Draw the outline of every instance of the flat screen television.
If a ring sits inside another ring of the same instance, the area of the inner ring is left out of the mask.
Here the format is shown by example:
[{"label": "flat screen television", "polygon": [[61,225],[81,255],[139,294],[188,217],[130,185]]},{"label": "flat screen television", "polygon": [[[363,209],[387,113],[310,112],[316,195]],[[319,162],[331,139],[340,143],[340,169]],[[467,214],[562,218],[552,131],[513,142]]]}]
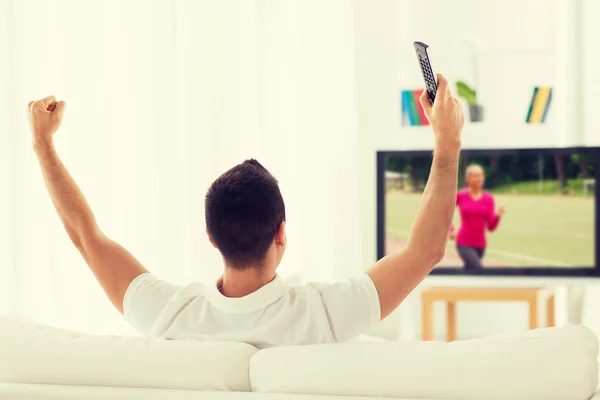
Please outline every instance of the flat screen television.
[{"label": "flat screen television", "polygon": [[[509,275],[575,277],[600,277],[598,221],[598,198],[594,187],[600,173],[597,163],[600,158],[600,148],[548,148],[544,149],[462,150],[460,159],[457,205],[445,255],[431,273],[435,275],[465,275],[504,276]],[[378,259],[402,249],[406,242],[432,163],[432,151],[380,151],[377,155],[377,243]],[[483,176],[483,194],[472,195],[478,190],[469,190],[469,181],[474,189]]]}]

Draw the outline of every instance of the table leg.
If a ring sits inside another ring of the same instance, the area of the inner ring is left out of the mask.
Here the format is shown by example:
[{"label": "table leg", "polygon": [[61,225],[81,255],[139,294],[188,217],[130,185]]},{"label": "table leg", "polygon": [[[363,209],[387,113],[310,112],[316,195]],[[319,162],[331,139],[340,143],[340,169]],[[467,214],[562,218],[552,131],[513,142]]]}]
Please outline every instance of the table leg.
[{"label": "table leg", "polygon": [[548,296],[546,305],[547,307],[547,327],[551,327],[555,326],[555,296],[553,293]]},{"label": "table leg", "polygon": [[447,342],[451,342],[457,340],[456,323],[456,303],[452,301],[448,301],[447,304]]},{"label": "table leg", "polygon": [[423,296],[422,301],[422,341],[429,341],[433,340],[433,301]]},{"label": "table leg", "polygon": [[533,300],[529,300],[529,329],[536,329],[539,327],[538,318],[538,301],[539,300],[535,299]]}]

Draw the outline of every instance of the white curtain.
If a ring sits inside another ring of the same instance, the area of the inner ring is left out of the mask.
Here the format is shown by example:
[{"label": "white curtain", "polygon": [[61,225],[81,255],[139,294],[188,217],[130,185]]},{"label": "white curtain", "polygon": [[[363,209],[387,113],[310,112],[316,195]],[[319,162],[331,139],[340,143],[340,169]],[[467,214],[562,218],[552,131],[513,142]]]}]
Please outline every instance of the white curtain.
[{"label": "white curtain", "polygon": [[360,247],[353,23],[353,10],[351,1],[291,0],[252,1],[248,0],[0,0],[0,314],[16,315],[59,326],[102,333],[131,332],[107,300],[63,230],[48,197],[31,144],[25,113],[27,101],[52,94],[67,102],[66,119],[56,138],[58,152],[88,199],[104,232],[130,250],[148,269],[160,277],[176,283],[214,280],[223,266],[219,255],[207,242],[204,223],[204,193],[213,179],[230,167],[250,157],[258,158],[279,179],[288,210],[288,251],[281,268],[282,275],[298,275],[303,281],[341,279],[362,269]]}]

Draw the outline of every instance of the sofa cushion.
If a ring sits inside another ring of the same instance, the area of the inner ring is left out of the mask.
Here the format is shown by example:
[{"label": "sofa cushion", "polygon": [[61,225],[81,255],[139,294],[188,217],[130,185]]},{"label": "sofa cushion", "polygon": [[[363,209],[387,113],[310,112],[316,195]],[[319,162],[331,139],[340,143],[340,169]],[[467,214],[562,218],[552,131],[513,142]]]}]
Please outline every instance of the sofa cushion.
[{"label": "sofa cushion", "polygon": [[[204,391],[190,390],[143,388],[121,388],[85,386],[47,385],[25,384],[12,384],[0,383],[0,399],[5,400],[138,400],[385,400],[380,398],[370,397],[355,397],[339,396],[268,393]],[[436,399],[401,399],[405,400],[438,400]]]},{"label": "sofa cushion", "polygon": [[183,341],[172,341],[156,338],[125,337],[89,335],[34,324],[10,318],[0,318],[0,382],[68,385],[152,388],[168,388],[231,391],[249,391],[248,367],[249,359],[258,350],[249,345],[240,343]]},{"label": "sofa cushion", "polygon": [[254,355],[250,362],[250,378],[252,390],[256,392],[266,392],[343,395],[406,398],[429,398],[453,400],[558,399],[588,400],[596,390],[598,377],[598,340],[590,330],[581,326],[568,326],[560,328],[548,328],[517,334],[448,343],[424,342],[353,343],[295,347],[285,347],[266,349]]}]

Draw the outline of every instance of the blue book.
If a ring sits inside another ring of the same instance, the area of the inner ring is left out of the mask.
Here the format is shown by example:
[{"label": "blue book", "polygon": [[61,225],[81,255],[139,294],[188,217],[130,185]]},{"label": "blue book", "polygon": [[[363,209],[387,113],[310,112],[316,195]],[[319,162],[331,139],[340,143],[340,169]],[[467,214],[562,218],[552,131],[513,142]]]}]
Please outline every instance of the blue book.
[{"label": "blue book", "polygon": [[550,88],[550,89],[545,107],[543,115],[541,121],[543,124],[547,116],[551,101],[552,97],[552,88]]},{"label": "blue book", "polygon": [[527,113],[526,120],[527,123],[530,123],[531,113],[532,115],[533,108],[537,94],[539,89],[538,87],[534,87],[534,89],[532,97],[529,108]]},{"label": "blue book", "polygon": [[402,123],[403,125],[407,125],[409,121],[408,116],[407,107],[408,109],[405,93],[404,91],[401,91],[401,109]]}]

